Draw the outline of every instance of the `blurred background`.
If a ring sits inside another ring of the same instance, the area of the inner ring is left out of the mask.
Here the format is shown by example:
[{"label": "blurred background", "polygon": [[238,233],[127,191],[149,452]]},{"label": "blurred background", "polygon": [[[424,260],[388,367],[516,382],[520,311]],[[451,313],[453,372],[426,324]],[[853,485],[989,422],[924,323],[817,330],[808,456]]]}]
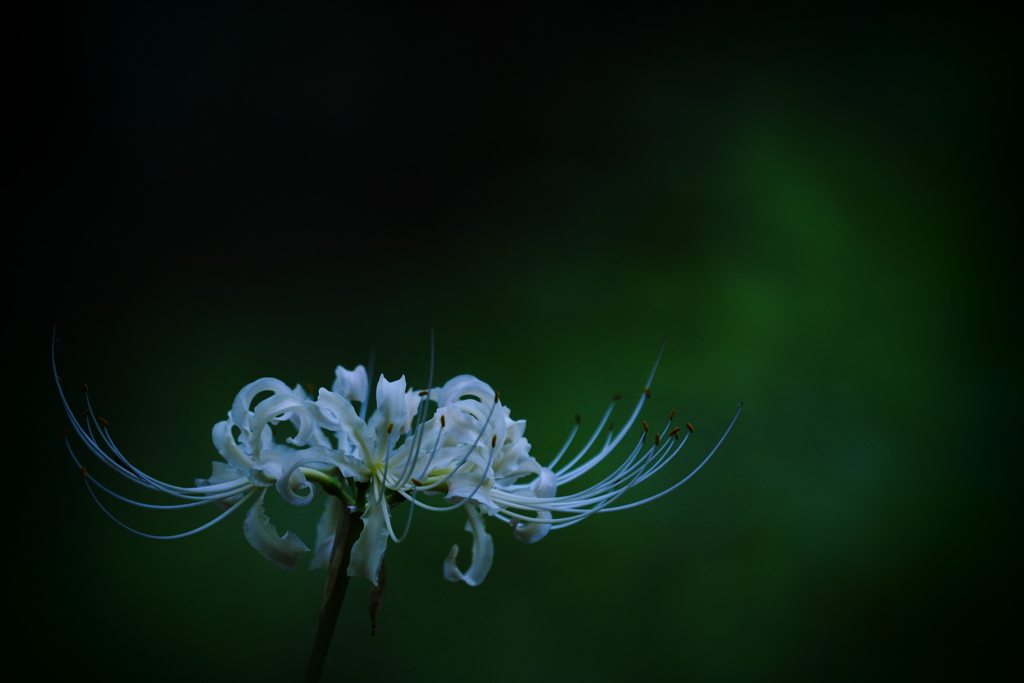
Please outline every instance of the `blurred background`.
[{"label": "blurred background", "polygon": [[[433,329],[438,378],[471,372],[497,387],[544,463],[559,449],[577,413],[593,427],[613,394],[637,397],[663,340],[667,346],[644,417],[655,425],[674,409],[697,429],[664,483],[678,479],[712,449],[742,400],[745,411],[713,461],[679,491],[646,507],[593,518],[526,547],[492,519],[496,563],[480,588],[446,583],[440,569],[452,542],[470,547],[461,514],[416,514],[409,539],[387,551],[387,587],[376,636],[369,636],[368,583],[351,585],[324,680],[618,680],[657,675],[707,681],[895,679],[955,671],[979,675],[1010,660],[1016,640],[996,622],[1011,615],[1018,593],[1016,486],[1021,468],[1009,435],[1021,411],[1016,258],[1007,241],[1009,168],[1020,142],[1009,104],[1018,89],[1006,19],[970,9],[951,14],[855,4],[812,14],[705,3],[670,10],[374,9],[303,9],[259,3],[105,3],[22,6],[11,43],[9,123],[4,132],[6,249],[8,415],[16,419],[7,462],[20,481],[7,497],[13,573],[6,612],[19,633],[4,645],[50,676],[84,675],[114,681],[299,680],[313,640],[325,574],[274,568],[244,542],[239,513],[199,536],[168,542],[146,541],[117,528],[90,500],[59,436],[65,425],[48,362],[55,324],[59,370],[78,410],[83,382],[125,453],[154,475],[185,485],[211,472],[211,432],[243,385],[262,376],[329,387],[336,365],[355,366],[374,353],[378,372],[426,385]],[[292,508],[270,501],[270,519],[312,544],[317,510]],[[207,517],[120,511],[126,521],[156,533],[183,531]]]}]

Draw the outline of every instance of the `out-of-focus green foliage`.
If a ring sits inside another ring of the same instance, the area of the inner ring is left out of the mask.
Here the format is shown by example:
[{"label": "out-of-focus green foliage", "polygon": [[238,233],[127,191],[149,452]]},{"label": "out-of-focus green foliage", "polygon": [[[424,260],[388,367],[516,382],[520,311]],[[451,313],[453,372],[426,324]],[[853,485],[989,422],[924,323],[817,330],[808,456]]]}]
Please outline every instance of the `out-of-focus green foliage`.
[{"label": "out-of-focus green foliage", "polygon": [[[712,448],[741,400],[746,410],[716,458],[685,488],[647,507],[593,518],[525,547],[494,522],[495,567],[479,589],[444,582],[440,566],[452,543],[468,544],[461,514],[415,514],[409,540],[387,552],[387,589],[376,636],[369,637],[368,585],[352,582],[325,680],[622,680],[670,673],[689,680],[820,680],[920,677],[951,669],[978,673],[1009,650],[991,615],[1007,604],[1013,539],[1011,488],[1021,471],[1008,432],[1021,406],[1013,330],[1020,299],[1002,232],[1009,120],[1004,28],[997,17],[852,9],[813,16],[710,9],[595,16],[438,17],[427,11],[314,13],[168,4],[68,11],[59,18],[25,13],[25,116],[10,143],[24,170],[6,189],[12,207],[33,209],[20,225],[36,242],[34,275],[15,283],[14,381],[7,382],[17,441],[6,462],[21,477],[13,497],[19,635],[54,654],[38,671],[119,680],[297,680],[313,640],[323,572],[284,573],[260,558],[242,538],[240,514],[196,538],[160,544],[117,529],[88,499],[58,437],[64,424],[48,372],[49,333],[57,322],[60,371],[72,386],[84,381],[122,448],[149,471],[184,484],[207,475],[215,453],[208,434],[243,385],[263,375],[320,386],[375,351],[377,372],[427,383],[430,330],[435,329],[437,377],[473,372],[499,389],[544,463],[560,446],[578,412],[592,426],[614,394],[637,395],[663,339],[667,344],[648,413],[653,425],[674,408],[697,429],[666,484]],[[311,542],[316,512],[278,508],[270,516]],[[153,530],[185,529],[198,518],[128,515]]]}]

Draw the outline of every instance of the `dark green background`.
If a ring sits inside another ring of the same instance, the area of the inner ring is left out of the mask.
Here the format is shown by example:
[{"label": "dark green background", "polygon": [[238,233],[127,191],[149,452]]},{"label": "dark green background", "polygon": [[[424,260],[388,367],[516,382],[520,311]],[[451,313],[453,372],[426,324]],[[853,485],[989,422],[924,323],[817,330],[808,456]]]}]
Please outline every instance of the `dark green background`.
[{"label": "dark green background", "polygon": [[[125,452],[151,472],[181,484],[206,475],[216,454],[208,434],[243,385],[261,376],[328,385],[336,364],[356,365],[376,348],[377,370],[425,385],[433,328],[439,378],[471,372],[498,387],[544,463],[558,449],[577,412],[592,426],[613,393],[637,394],[663,339],[667,345],[647,415],[653,424],[674,407],[698,429],[666,484],[710,450],[742,399],[746,410],[716,458],[683,490],[644,508],[596,517],[525,547],[492,520],[497,559],[485,583],[476,589],[443,581],[440,565],[453,541],[468,546],[461,515],[416,515],[408,541],[388,551],[388,586],[377,635],[369,637],[366,582],[352,584],[325,680],[617,681],[657,675],[709,681],[915,679],[949,671],[978,675],[1009,659],[1016,606],[1019,457],[1010,432],[1020,419],[1019,298],[1007,205],[1019,135],[1009,104],[1016,88],[1008,21],[975,8],[948,14],[856,5],[812,14],[733,6],[533,13],[520,8],[319,11],[200,3],[101,4],[22,10],[13,58],[16,125],[5,130],[4,209],[21,240],[7,247],[9,406],[8,586],[11,662],[41,647],[30,666],[40,674],[128,680],[299,680],[314,633],[324,573],[277,570],[246,545],[239,514],[198,537],[168,543],[142,540],[114,526],[89,500],[58,436],[64,424],[47,365],[51,330],[58,325],[60,372],[72,388],[84,381]],[[273,503],[271,519],[312,542],[315,513]],[[154,531],[180,531],[201,517],[129,514],[125,518]]]}]

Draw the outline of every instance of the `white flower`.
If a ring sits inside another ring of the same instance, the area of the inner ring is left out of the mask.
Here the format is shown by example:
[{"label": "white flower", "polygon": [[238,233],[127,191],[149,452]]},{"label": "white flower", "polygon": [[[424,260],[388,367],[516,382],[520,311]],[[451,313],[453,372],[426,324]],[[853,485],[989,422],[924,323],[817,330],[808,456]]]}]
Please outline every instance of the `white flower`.
[{"label": "white flower", "polygon": [[[515,421],[492,387],[471,375],[461,375],[434,389],[418,392],[408,387],[404,376],[393,382],[380,376],[375,389],[375,409],[367,420],[370,383],[362,365],[350,371],[338,366],[332,389],[320,388],[315,400],[299,387],[291,389],[281,381],[265,377],[246,386],[238,394],[225,420],[213,426],[213,442],[223,461],[214,462],[211,475],[192,486],[178,486],[159,481],[133,465],[114,444],[106,422],[95,415],[86,391],[87,414],[77,420],[58,378],[54,369],[62,402],[76,436],[100,461],[132,482],[177,499],[175,504],[159,506],[133,501],[102,485],[81,463],[68,440],[68,448],[94,499],[119,525],[148,538],[179,538],[204,530],[251,500],[243,525],[244,536],[255,549],[277,565],[290,570],[309,549],[292,531],[279,535],[264,513],[264,496],[272,486],[286,502],[297,506],[310,503],[319,489],[329,494],[319,521],[312,567],[327,565],[343,504],[362,517],[363,529],[352,547],[348,575],[365,577],[376,585],[388,540],[399,542],[391,509],[406,501],[416,508],[434,511],[464,509],[473,542],[471,566],[464,572],[457,566],[459,546],[453,546],[444,563],[444,577],[477,586],[486,576],[493,560],[493,542],[483,525],[488,515],[510,525],[516,538],[532,544],[552,530],[574,524],[593,514],[621,510],[647,503],[676,489],[705,464],[724,439],[687,475],[656,494],[623,503],[622,495],[661,471],[681,449],[693,427],[672,427],[671,418],[660,434],[649,435],[647,423],[633,430],[650,392],[646,387],[622,428],[606,430],[615,402],[608,408],[591,437],[571,456],[569,450],[579,427],[578,420],[562,450],[544,467],[531,454],[523,420]],[[163,509],[218,504],[224,512],[198,528],[168,537],[138,532],[111,515],[102,504],[96,490],[141,507]],[[558,493],[620,450],[626,454],[609,475],[573,493]],[[421,498],[443,497],[444,504],[429,504]]]}]

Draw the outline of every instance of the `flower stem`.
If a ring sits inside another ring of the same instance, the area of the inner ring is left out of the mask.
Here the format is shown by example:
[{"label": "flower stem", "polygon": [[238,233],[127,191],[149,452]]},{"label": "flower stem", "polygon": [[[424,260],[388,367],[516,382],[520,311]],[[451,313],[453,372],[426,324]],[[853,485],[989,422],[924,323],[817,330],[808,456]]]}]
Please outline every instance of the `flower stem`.
[{"label": "flower stem", "polygon": [[319,624],[312,652],[308,661],[305,679],[305,683],[316,683],[320,680],[346,591],[349,579],[347,572],[352,547],[358,534],[350,534],[349,530],[352,514],[347,504],[343,501],[329,564],[323,604],[319,616]]}]

